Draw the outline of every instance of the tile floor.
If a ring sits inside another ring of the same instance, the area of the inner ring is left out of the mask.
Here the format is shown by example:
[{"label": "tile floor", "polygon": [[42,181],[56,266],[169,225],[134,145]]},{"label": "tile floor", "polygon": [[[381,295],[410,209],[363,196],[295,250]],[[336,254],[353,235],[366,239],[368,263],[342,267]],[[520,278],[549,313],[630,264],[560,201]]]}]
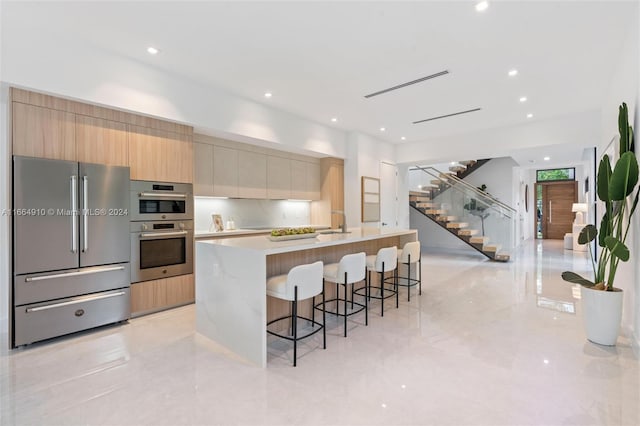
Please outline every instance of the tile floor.
[{"label": "tile floor", "polygon": [[560,242],[526,243],[511,263],[494,263],[472,254],[426,252],[423,259],[424,280],[423,295],[388,310],[382,319],[373,308],[368,328],[351,322],[348,339],[341,337],[341,325],[334,321],[328,329],[328,350],[320,349],[321,335],[302,347],[297,369],[290,366],[291,351],[279,341],[270,341],[268,369],[261,369],[245,363],[194,332],[194,306],[189,306],[137,319],[126,324],[13,351],[2,350],[0,357],[0,424],[106,425],[259,424],[398,425],[402,424],[499,425],[591,425],[640,425],[640,363],[628,340],[621,336],[616,347],[606,348],[586,342],[582,329],[580,301],[573,296],[572,286],[558,278],[562,269],[589,270],[584,255],[563,251]]}]

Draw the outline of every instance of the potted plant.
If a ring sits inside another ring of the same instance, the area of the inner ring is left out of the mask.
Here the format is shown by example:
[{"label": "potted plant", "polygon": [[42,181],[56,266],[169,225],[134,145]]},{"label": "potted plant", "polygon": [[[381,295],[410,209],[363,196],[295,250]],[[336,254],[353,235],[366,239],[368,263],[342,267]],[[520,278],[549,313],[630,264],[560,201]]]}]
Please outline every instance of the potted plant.
[{"label": "potted plant", "polygon": [[[593,269],[593,280],[587,279],[569,270],[562,273],[562,278],[568,282],[580,284],[587,338],[593,342],[604,345],[615,345],[619,331],[622,314],[623,291],[614,286],[617,269],[620,261],[625,262],[630,258],[630,250],[625,244],[631,223],[631,219],[636,209],[640,192],[640,188],[635,192],[635,196],[632,200],[634,190],[638,181],[638,165],[634,152],[633,128],[629,126],[627,105],[623,103],[619,108],[618,124],[620,137],[619,144],[619,158],[612,167],[609,156],[605,154],[599,164],[596,184],[598,198],[604,202],[605,208],[599,230],[593,225],[589,224],[579,233],[578,244],[588,244],[588,250]],[[589,244],[597,238],[601,249],[597,261]]]}]

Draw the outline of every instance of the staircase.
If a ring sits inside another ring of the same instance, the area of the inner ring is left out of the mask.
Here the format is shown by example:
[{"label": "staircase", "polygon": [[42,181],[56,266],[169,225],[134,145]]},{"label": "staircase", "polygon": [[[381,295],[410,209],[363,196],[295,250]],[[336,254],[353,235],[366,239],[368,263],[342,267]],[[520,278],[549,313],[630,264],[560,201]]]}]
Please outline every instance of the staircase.
[{"label": "staircase", "polygon": [[[455,176],[459,179],[463,179],[470,174],[491,160],[489,159],[482,159],[478,160],[471,160],[461,161],[456,164],[450,166],[448,173],[440,173],[441,177],[446,179],[451,176]],[[440,179],[434,179],[427,185],[423,185],[422,191],[427,192],[434,198],[441,193],[448,189],[448,185],[443,185]]]},{"label": "staircase", "polygon": [[[419,173],[425,173],[424,179],[430,181],[431,185],[421,185],[421,191],[414,191],[410,192],[409,202],[411,207],[477,251],[494,261],[505,262],[510,261],[510,256],[503,248],[508,249],[512,244],[511,240],[515,226],[515,210],[484,192],[463,181],[455,174],[460,171],[452,170],[448,173],[443,173],[431,167],[417,167],[411,169]],[[474,206],[472,211],[469,206]]]}]

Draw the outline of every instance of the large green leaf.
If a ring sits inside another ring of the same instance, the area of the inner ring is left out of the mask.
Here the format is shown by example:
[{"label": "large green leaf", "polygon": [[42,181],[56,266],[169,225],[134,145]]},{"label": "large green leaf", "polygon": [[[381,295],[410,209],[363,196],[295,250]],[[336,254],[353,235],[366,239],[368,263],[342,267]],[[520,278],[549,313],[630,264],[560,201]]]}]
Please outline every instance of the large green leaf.
[{"label": "large green leaf", "polygon": [[612,255],[618,258],[624,262],[628,261],[630,256],[629,250],[626,245],[616,238],[608,235],[605,239],[605,243],[607,247],[610,251]]},{"label": "large green leaf", "polygon": [[605,239],[610,233],[611,232],[609,220],[609,213],[607,212],[602,218],[600,227],[599,238],[598,242],[600,247],[605,247]]},{"label": "large green leaf", "polygon": [[588,243],[592,241],[596,238],[598,232],[595,226],[591,224],[587,224],[581,231],[578,237],[578,244],[583,245]]},{"label": "large green leaf", "polygon": [[561,274],[563,280],[573,283],[579,284],[588,287],[592,287],[596,284],[594,282],[590,281],[575,273],[570,271],[566,271]]},{"label": "large green leaf", "polygon": [[629,217],[631,217],[634,213],[638,204],[639,199],[640,195],[640,187],[639,185],[637,192],[636,190],[636,195],[632,204],[632,206],[629,213]]},{"label": "large green leaf", "polygon": [[619,106],[618,125],[619,132],[620,136],[619,145],[619,154],[621,155],[629,150],[629,140],[628,109],[626,103]]},{"label": "large green leaf", "polygon": [[597,178],[597,194],[600,199],[605,202],[610,201],[609,192],[609,185],[610,179],[612,172],[609,157],[606,153],[601,160],[599,164]]},{"label": "large green leaf", "polygon": [[628,195],[632,193],[638,181],[638,164],[633,152],[625,152],[616,163],[615,167],[609,181],[608,191],[610,200],[624,200]]}]

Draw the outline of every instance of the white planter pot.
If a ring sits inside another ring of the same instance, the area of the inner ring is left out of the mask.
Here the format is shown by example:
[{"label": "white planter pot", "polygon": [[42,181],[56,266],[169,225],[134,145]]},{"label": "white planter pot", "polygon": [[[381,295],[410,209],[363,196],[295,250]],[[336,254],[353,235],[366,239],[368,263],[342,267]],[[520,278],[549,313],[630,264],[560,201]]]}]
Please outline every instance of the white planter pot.
[{"label": "white planter pot", "polygon": [[602,345],[613,346],[616,344],[621,322],[623,302],[623,291],[618,289],[612,292],[608,291],[595,290],[585,287],[581,287],[581,297],[583,309],[583,316],[586,334],[589,341]]}]

